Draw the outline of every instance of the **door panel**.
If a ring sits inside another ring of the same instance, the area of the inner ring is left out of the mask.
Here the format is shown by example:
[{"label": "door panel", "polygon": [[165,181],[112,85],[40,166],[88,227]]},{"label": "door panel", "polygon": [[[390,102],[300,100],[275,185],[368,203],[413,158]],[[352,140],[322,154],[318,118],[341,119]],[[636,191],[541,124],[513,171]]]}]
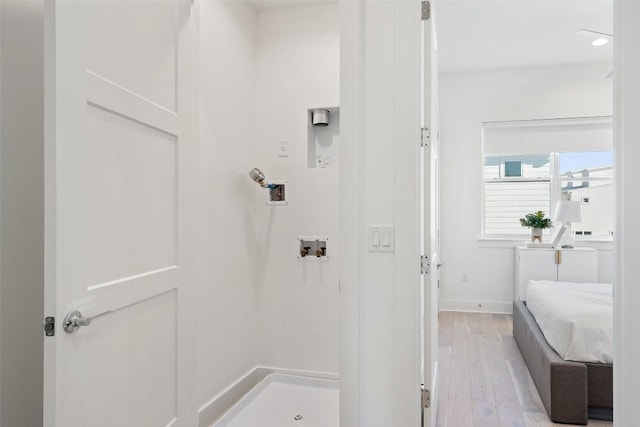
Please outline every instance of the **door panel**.
[{"label": "door panel", "polygon": [[[114,0],[80,1],[59,0],[46,3],[46,104],[45,167],[47,177],[45,214],[47,226],[45,258],[46,316],[54,313],[58,322],[56,337],[45,340],[45,425],[58,427],[147,426],[191,425],[196,412],[190,399],[193,387],[188,351],[178,349],[194,349],[186,311],[193,271],[191,263],[194,259],[193,200],[186,189],[193,185],[198,162],[194,134],[195,97],[189,73],[193,70],[190,48],[193,26],[189,0],[127,2]],[[64,332],[61,323],[67,312],[78,310],[86,317],[100,316],[71,333]]]},{"label": "door panel", "polygon": [[71,413],[72,417],[64,415],[64,424],[57,425],[103,427],[112,426],[169,426],[177,420],[176,391],[177,383],[176,360],[176,291],[170,291],[92,321],[92,325],[80,329],[70,337],[70,343],[73,348],[73,356],[61,358],[58,370],[71,373],[82,381],[73,381],[74,388],[68,388],[62,397],[59,407]]},{"label": "door panel", "polygon": [[[520,276],[529,280],[549,280],[554,281],[558,280],[558,270],[556,262],[556,250],[530,250],[520,250]],[[523,283],[522,291],[526,290],[527,283]],[[520,296],[525,299],[525,294]]]},{"label": "door panel", "polygon": [[84,23],[86,41],[88,46],[86,59],[88,71],[171,111],[176,111],[176,66],[177,50],[175,1],[169,0],[133,1],[113,0],[85,1]]},{"label": "door panel", "polygon": [[[86,211],[89,222],[85,231],[87,243],[90,249],[87,253],[87,283],[91,289],[103,286],[107,282],[121,281],[129,277],[176,266],[176,189],[177,185],[176,166],[176,136],[161,131],[88,104],[86,120],[88,134],[93,136],[86,147],[90,155],[85,163],[86,173],[83,180],[89,187],[86,197]],[[84,187],[78,193],[78,197],[83,196]]]},{"label": "door panel", "polygon": [[563,281],[581,283],[593,283],[598,281],[598,252],[595,250],[582,250],[578,248],[574,249],[561,250],[561,264],[558,265],[558,281]]}]

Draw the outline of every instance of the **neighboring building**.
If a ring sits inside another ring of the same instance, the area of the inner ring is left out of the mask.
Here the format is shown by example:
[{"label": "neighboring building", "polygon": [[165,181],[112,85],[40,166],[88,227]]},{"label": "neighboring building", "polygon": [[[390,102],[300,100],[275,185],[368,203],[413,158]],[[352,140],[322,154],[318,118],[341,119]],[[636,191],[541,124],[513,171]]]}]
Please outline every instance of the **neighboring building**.
[{"label": "neighboring building", "polygon": [[[601,168],[585,169],[577,171],[571,171],[560,176],[567,183],[562,188],[562,199],[581,201],[582,205],[582,222],[571,225],[576,236],[592,236],[597,237],[612,236],[614,196],[613,191],[613,167],[603,167]],[[568,181],[566,179],[579,178]]]}]

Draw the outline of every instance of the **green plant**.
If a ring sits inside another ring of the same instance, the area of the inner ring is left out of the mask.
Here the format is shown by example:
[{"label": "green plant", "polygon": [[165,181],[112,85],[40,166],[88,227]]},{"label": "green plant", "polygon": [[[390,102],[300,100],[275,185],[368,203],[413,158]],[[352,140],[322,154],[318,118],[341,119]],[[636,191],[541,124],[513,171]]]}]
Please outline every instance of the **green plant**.
[{"label": "green plant", "polygon": [[545,218],[545,214],[541,211],[536,211],[538,212],[527,214],[525,217],[520,219],[520,222],[523,227],[526,227],[542,229],[549,228],[553,227],[552,222],[550,218]]}]

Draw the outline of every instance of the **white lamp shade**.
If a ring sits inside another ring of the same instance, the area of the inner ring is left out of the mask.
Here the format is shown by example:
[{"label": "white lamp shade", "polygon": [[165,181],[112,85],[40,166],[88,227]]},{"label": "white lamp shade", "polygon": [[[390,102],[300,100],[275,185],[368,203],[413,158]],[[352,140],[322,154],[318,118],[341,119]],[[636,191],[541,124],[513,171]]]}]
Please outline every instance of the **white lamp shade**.
[{"label": "white lamp shade", "polygon": [[581,203],[577,201],[558,201],[556,205],[555,214],[555,221],[576,223],[581,221]]}]

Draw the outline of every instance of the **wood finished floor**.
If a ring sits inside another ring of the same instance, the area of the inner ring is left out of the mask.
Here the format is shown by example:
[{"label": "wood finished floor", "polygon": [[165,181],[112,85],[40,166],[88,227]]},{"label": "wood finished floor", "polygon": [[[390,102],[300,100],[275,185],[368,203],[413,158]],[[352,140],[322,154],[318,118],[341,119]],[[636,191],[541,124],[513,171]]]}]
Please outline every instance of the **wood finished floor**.
[{"label": "wood finished floor", "polygon": [[[440,312],[439,357],[440,376],[437,427],[531,427],[568,426],[551,422],[548,417],[512,334],[512,316],[480,313]],[[592,427],[613,426],[611,422],[591,420],[588,425]]]}]

